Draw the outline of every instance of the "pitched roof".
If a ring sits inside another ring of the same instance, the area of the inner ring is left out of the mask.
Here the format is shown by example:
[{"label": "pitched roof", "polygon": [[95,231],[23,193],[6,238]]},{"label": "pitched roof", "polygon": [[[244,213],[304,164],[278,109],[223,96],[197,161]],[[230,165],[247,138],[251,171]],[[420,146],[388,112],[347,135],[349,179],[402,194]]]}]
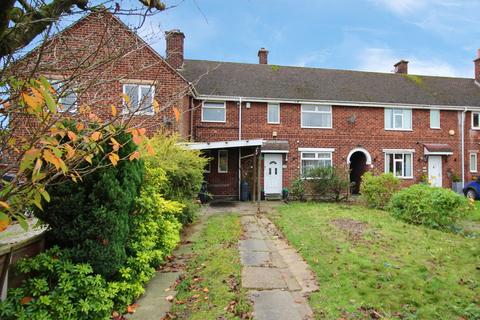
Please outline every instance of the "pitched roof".
[{"label": "pitched roof", "polygon": [[200,95],[270,99],[358,102],[375,103],[389,103],[415,105],[450,106],[469,106],[480,107],[480,87],[473,79],[461,78],[408,75],[384,73],[326,69],[224,62],[197,60],[185,60],[185,65],[181,72],[188,81],[192,82]]}]

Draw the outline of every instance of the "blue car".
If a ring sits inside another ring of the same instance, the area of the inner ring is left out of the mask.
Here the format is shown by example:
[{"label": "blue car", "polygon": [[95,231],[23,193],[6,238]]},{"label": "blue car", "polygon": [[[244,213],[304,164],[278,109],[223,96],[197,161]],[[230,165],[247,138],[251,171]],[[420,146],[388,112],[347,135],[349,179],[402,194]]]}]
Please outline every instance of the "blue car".
[{"label": "blue car", "polygon": [[478,199],[480,199],[480,179],[477,179],[477,180],[467,183],[463,189],[463,192],[466,197],[477,200]]}]

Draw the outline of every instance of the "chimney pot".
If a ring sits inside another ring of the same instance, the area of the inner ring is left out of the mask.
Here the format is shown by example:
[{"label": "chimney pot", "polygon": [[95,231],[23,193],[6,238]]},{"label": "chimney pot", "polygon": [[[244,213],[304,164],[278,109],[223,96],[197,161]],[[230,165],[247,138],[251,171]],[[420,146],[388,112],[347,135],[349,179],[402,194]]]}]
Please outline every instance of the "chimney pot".
[{"label": "chimney pot", "polygon": [[183,67],[184,59],[184,41],[185,35],[178,29],[172,29],[172,30],[165,32],[166,40],[166,60],[172,67],[176,69],[180,69]]},{"label": "chimney pot", "polygon": [[262,48],[258,51],[259,63],[260,64],[268,64],[268,55],[269,51],[264,48]]},{"label": "chimney pot", "polygon": [[408,74],[408,61],[402,59],[394,65],[395,70],[394,72],[398,74]]}]

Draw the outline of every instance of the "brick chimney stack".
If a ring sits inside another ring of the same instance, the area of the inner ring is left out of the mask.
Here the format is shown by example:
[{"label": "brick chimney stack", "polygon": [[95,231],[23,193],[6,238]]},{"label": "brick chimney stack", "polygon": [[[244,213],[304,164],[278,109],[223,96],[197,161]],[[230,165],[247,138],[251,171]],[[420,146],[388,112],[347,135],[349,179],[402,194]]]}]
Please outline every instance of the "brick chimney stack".
[{"label": "brick chimney stack", "polygon": [[408,74],[408,61],[402,59],[394,65],[395,69],[395,71],[394,72],[398,74]]},{"label": "brick chimney stack", "polygon": [[180,69],[183,67],[184,59],[184,41],[185,35],[181,31],[177,29],[173,29],[165,33],[166,37],[166,60],[172,67],[176,69]]},{"label": "brick chimney stack", "polygon": [[475,81],[480,84],[480,49],[478,49],[477,52],[477,57],[474,61],[475,77]]},{"label": "brick chimney stack", "polygon": [[260,64],[268,64],[268,55],[269,51],[264,48],[262,48],[258,51],[259,63]]}]

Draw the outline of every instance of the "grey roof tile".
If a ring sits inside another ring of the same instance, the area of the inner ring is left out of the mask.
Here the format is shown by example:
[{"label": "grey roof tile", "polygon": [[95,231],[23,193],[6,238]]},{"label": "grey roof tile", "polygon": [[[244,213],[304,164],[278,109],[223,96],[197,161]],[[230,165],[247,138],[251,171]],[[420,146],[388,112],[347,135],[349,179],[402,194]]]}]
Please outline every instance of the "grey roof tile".
[{"label": "grey roof tile", "polygon": [[426,105],[453,106],[471,106],[480,107],[480,88],[473,79],[463,78],[424,76],[328,69],[252,64],[195,60],[185,60],[185,65],[181,73],[189,81],[193,83],[197,91],[203,95],[236,96],[255,98],[262,98],[304,100],[318,100],[356,102],[397,103]]}]

